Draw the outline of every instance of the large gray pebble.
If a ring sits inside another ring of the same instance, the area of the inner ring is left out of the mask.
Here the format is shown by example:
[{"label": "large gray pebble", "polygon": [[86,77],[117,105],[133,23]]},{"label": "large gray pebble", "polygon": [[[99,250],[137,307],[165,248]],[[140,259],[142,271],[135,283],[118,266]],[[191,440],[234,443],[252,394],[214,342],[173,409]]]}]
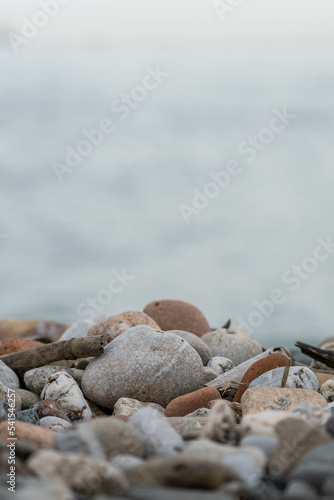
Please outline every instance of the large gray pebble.
[{"label": "large gray pebble", "polygon": [[69,422],[63,419],[53,416],[48,416],[41,419],[40,420],[40,426],[50,429],[53,431],[58,432],[63,432],[69,429],[73,429],[73,425]]},{"label": "large gray pebble", "polygon": [[180,330],[171,330],[167,333],[172,333],[179,336],[185,340],[197,351],[201,358],[204,366],[206,366],[212,355],[211,351],[208,345],[199,337],[189,332],[184,331]]},{"label": "large gray pebble", "polygon": [[258,342],[241,331],[233,331],[221,328],[208,333],[200,338],[207,343],[212,352],[212,356],[221,356],[230,359],[233,363],[236,366],[261,353],[263,350],[261,346]]},{"label": "large gray pebble", "polygon": [[20,384],[19,379],[14,371],[5,364],[4,362],[0,360],[0,383],[1,383],[6,387],[11,389],[15,389],[19,388]]},{"label": "large gray pebble", "polygon": [[[295,366],[290,368],[286,384],[286,388],[296,388],[307,389],[317,391],[319,387],[318,380],[313,371],[307,367]],[[249,388],[256,387],[281,387],[281,384],[285,368],[281,366],[280,368],[276,368],[265,373],[255,379],[250,383]]]},{"label": "large gray pebble", "polygon": [[82,380],[82,387],[85,397],[97,404],[111,409],[120,397],[133,398],[145,402],[154,402],[166,407],[170,401],[177,397],[202,388],[203,380],[203,365],[199,354],[182,338],[171,333],[157,331],[147,326],[136,326],[128,330],[107,345],[103,354],[91,362],[85,370]]}]

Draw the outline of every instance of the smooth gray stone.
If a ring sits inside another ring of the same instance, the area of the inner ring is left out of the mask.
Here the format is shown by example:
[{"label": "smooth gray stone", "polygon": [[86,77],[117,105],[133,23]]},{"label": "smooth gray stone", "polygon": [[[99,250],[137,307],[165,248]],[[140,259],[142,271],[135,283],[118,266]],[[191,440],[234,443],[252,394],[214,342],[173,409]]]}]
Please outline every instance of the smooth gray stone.
[{"label": "smooth gray stone", "polygon": [[186,341],[197,351],[201,358],[204,366],[206,366],[209,360],[211,359],[212,355],[211,351],[209,347],[201,338],[196,335],[189,332],[184,331],[180,330],[171,330],[167,333],[172,333],[182,338]]},{"label": "smooth gray stone", "polygon": [[207,492],[203,490],[195,489],[178,488],[160,487],[144,487],[136,486],[126,492],[126,498],[136,500],[234,500],[232,495],[219,491],[211,492]]}]

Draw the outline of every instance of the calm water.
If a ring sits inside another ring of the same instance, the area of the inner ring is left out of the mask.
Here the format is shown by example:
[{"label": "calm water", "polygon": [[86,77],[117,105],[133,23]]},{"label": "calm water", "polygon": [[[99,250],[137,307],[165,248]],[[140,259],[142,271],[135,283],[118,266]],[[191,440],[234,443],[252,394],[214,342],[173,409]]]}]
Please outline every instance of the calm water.
[{"label": "calm water", "polygon": [[[220,326],[229,318],[246,320],[255,308],[254,301],[266,301],[274,289],[280,289],[283,303],[275,306],[252,334],[265,344],[290,343],[298,339],[314,342],[333,333],[334,253],[312,268],[312,260],[306,263],[310,271],[292,291],[291,270],[313,254],[318,238],[334,237],[333,210],[333,137],[334,69],[331,56],[293,53],[282,57],[268,52],[241,59],[240,54],[177,57],[152,54],[130,55],[33,56],[16,58],[4,51],[0,56],[1,206],[0,233],[8,235],[0,242],[0,317],[38,317],[70,322],[78,318],[78,306],[90,298],[102,297],[99,291],[106,288],[114,271],[125,269],[134,279],[110,300],[106,294],[98,312],[100,316],[132,309],[142,309],[148,301],[164,298],[177,298],[191,302],[201,308],[213,326]],[[95,128],[103,118],[113,119],[116,128],[72,173],[64,175],[62,184],[58,182],[50,164],[64,161],[66,146],[74,147],[83,139],[82,130]],[[179,204],[192,204],[195,188],[202,190],[211,179],[209,173],[223,170],[232,159],[241,165],[241,173],[186,224],[181,216]],[[112,102],[141,83],[148,65],[153,68],[157,65],[170,74],[123,120],[109,108]],[[237,151],[240,143],[269,125],[274,108],[281,110],[285,107],[296,117],[258,153],[254,161]]]}]

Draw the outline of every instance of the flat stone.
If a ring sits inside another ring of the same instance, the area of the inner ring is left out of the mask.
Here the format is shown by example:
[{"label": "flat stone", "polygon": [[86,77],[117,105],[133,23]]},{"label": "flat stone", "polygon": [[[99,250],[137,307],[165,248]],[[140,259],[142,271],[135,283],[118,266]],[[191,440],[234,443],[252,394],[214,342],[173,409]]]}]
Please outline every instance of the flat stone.
[{"label": "flat stone", "polygon": [[[306,389],[316,391],[318,391],[319,387],[318,380],[313,371],[309,367],[292,366],[290,368],[285,387],[293,389]],[[266,372],[251,382],[248,387],[250,388],[255,387],[281,387],[282,378],[284,373],[285,367],[280,367]]]},{"label": "flat stone", "polygon": [[202,387],[203,377],[203,366],[200,356],[186,341],[176,335],[158,331],[146,326],[137,326],[128,330],[106,346],[104,353],[89,364],[84,373],[82,380],[82,387],[85,397],[97,404],[107,408],[113,408],[118,399],[122,397],[133,398],[145,402],[151,402],[159,404],[164,407],[173,399],[179,396],[196,390]]},{"label": "flat stone", "polygon": [[162,456],[170,455],[178,453],[184,449],[184,441],[174,428],[170,424],[167,418],[164,417],[161,413],[151,408],[146,408],[137,412],[130,418],[130,422],[137,430],[141,436],[144,443],[145,453],[145,457]]},{"label": "flat stone", "polygon": [[166,412],[162,406],[155,403],[146,403],[130,398],[120,398],[115,404],[113,414],[113,416],[121,415],[125,415],[130,417],[138,411],[144,408],[150,407],[164,414]]},{"label": "flat stone", "polygon": [[184,416],[200,408],[206,407],[208,403],[212,400],[222,398],[218,390],[212,387],[206,387],[195,391],[178,397],[172,400],[167,406],[165,412],[166,417]]},{"label": "flat stone", "polygon": [[311,404],[320,408],[324,408],[328,405],[326,399],[315,391],[304,389],[294,389],[270,387],[255,387],[253,388],[249,388],[244,394],[241,399],[243,414],[257,413],[269,410],[289,412],[295,407],[302,402],[310,402]]},{"label": "flat stone", "polygon": [[30,442],[37,445],[41,448],[52,448],[54,440],[55,433],[48,429],[42,428],[39,426],[24,422],[16,421],[15,424],[15,436],[10,436],[8,432],[8,422],[0,422],[0,438],[7,442],[7,438],[11,439],[11,438],[15,437],[22,440]]},{"label": "flat stone", "polygon": [[155,485],[192,488],[214,489],[225,483],[238,477],[230,468],[216,461],[205,458],[186,455],[181,453],[173,456],[158,458],[152,460],[146,461],[142,464],[127,471],[126,474],[132,484],[144,483],[146,485]]},{"label": "flat stone", "polygon": [[0,359],[0,383],[5,387],[12,389],[18,389],[20,385],[19,379],[14,371],[10,368],[2,361]]},{"label": "flat stone", "polygon": [[304,420],[296,417],[289,417],[276,424],[275,431],[278,438],[278,445],[272,454],[268,463],[269,470],[272,474],[279,475],[285,475],[296,466],[304,454],[313,448],[327,443],[331,441],[331,437],[325,430],[320,427],[314,427]]},{"label": "flat stone", "polygon": [[130,454],[142,458],[144,455],[144,444],[141,436],[134,426],[116,418],[103,417],[89,421],[87,424],[103,447],[108,458],[111,458],[119,454]]},{"label": "flat stone", "polygon": [[153,301],[144,307],[144,312],[156,321],[160,326],[162,330],[167,331],[175,329],[190,332],[200,337],[210,331],[210,326],[205,316],[198,308],[191,304],[183,301],[165,299],[163,300]]},{"label": "flat stone", "polygon": [[230,359],[233,363],[236,366],[257,355],[262,352],[262,345],[254,339],[245,334],[243,331],[239,331],[229,330],[221,328],[207,333],[202,338],[209,346],[214,357],[215,356],[221,356]]},{"label": "flat stone", "polygon": [[240,402],[242,396],[247,389],[249,384],[256,379],[265,373],[279,367],[285,367],[286,363],[289,358],[281,353],[274,353],[257,361],[250,366],[242,378],[239,386],[234,398],[234,402]]},{"label": "flat stone", "polygon": [[205,342],[201,338],[194,334],[186,331],[176,330],[170,330],[169,333],[173,333],[179,336],[185,340],[197,351],[201,358],[204,366],[208,363],[212,356],[211,350]]},{"label": "flat stone", "polygon": [[143,312],[137,311],[127,311],[120,314],[114,315],[93,325],[88,332],[88,336],[97,335],[108,335],[112,341],[113,340],[126,331],[135,326],[141,325],[145,325],[152,328],[157,330],[161,330],[160,326],[148,315]]},{"label": "flat stone", "polygon": [[108,493],[108,495],[122,495],[129,486],[128,482],[122,472],[114,467],[106,461],[99,461],[86,456],[75,453],[64,453],[53,450],[44,450],[36,453],[28,459],[28,466],[37,476],[44,479],[57,480],[64,483],[73,490],[89,496],[96,493]]},{"label": "flat stone", "polygon": [[39,421],[40,426],[51,430],[55,432],[63,432],[68,430],[69,429],[73,428],[73,425],[69,422],[63,419],[52,416],[48,416],[41,419]]}]

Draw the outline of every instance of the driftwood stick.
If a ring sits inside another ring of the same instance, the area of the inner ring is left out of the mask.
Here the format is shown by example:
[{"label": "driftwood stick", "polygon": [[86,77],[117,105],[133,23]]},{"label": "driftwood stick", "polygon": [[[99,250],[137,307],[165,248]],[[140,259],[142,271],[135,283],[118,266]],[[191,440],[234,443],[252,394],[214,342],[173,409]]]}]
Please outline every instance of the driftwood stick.
[{"label": "driftwood stick", "polygon": [[334,352],[328,350],[324,350],[314,346],[297,341],[296,343],[295,341],[295,346],[300,348],[302,352],[303,353],[316,360],[321,362],[326,365],[332,368],[334,368]]},{"label": "driftwood stick", "polygon": [[0,360],[4,362],[9,367],[14,370],[20,369],[27,370],[52,363],[61,360],[74,360],[78,358],[95,357],[103,353],[104,347],[110,340],[108,336],[103,335],[101,336],[93,336],[81,338],[74,338],[67,341],[61,341],[15,353],[0,356]]}]

